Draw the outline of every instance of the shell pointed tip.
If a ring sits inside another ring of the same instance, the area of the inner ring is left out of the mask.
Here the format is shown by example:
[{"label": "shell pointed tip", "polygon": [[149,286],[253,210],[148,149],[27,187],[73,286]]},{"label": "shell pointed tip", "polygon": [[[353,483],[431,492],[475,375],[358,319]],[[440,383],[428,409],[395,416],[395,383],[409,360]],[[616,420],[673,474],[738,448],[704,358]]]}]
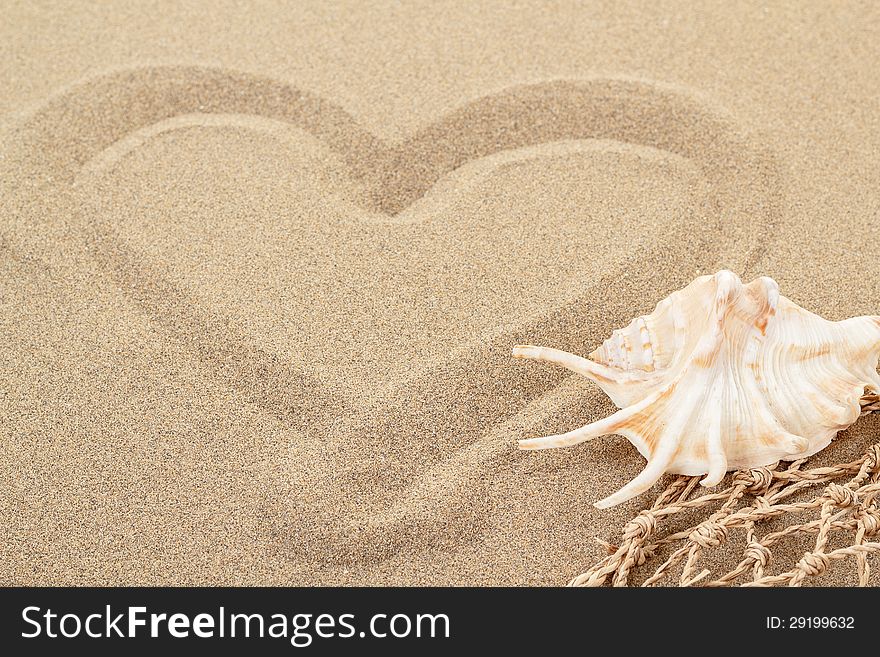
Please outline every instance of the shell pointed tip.
[{"label": "shell pointed tip", "polygon": [[716,272],[714,276],[717,281],[725,283],[732,285],[741,282],[740,277],[734,272],[728,269],[722,269]]}]

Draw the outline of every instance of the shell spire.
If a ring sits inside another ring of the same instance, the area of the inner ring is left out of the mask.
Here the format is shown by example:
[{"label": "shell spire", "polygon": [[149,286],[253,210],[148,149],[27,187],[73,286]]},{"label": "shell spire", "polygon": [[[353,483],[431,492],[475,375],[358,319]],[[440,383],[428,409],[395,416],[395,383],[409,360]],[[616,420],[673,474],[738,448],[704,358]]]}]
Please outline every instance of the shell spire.
[{"label": "shell spire", "polygon": [[665,473],[706,476],[700,482],[707,487],[717,485],[729,470],[763,466],[779,460],[793,460],[817,453],[860,416],[860,400],[866,392],[880,393],[880,316],[865,316],[834,323],[809,312],[781,295],[776,281],[764,276],[746,285],[733,273],[725,270],[699,278],[660,302],[652,313],[615,332],[587,358],[546,347],[515,346],[513,356],[559,364],[596,382],[620,409],[609,417],[563,434],[519,441],[522,449],[543,449],[569,446],[613,432],[625,436],[648,461],[644,471],[620,490],[595,504],[599,509],[614,506],[648,490]]}]

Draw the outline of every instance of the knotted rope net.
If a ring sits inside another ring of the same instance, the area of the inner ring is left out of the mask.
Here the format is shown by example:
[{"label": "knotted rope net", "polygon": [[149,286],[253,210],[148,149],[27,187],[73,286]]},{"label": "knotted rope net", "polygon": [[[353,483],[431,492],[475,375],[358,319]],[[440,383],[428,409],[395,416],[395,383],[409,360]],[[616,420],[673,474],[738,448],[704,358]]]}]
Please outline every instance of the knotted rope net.
[{"label": "knotted rope net", "polygon": [[[876,505],[880,487],[880,442],[876,442],[855,462],[803,470],[806,459],[798,460],[781,469],[780,465],[737,471],[727,489],[691,498],[701,477],[679,476],[660,494],[650,508],[639,513],[624,526],[619,547],[602,541],[609,555],[570,582],[570,586],[629,586],[635,573],[650,573],[640,585],[719,586],[799,586],[829,569],[835,561],[855,560],[859,586],[867,586],[870,574],[869,554],[880,552],[880,511]],[[705,553],[729,545],[734,533],[743,534],[745,546],[741,560],[732,570],[718,577],[700,565]],[[798,562],[776,574],[771,574],[772,548],[780,542],[816,534],[814,543]],[[680,531],[664,530],[676,519],[696,511],[711,512],[703,521]],[[880,395],[867,394],[861,398],[862,415],[880,411]],[[793,519],[798,521],[760,536],[758,532],[774,519]],[[807,491],[822,487],[813,499],[799,500]],[[851,537],[842,547],[835,547],[843,537]],[[661,554],[667,557],[660,564]]]}]

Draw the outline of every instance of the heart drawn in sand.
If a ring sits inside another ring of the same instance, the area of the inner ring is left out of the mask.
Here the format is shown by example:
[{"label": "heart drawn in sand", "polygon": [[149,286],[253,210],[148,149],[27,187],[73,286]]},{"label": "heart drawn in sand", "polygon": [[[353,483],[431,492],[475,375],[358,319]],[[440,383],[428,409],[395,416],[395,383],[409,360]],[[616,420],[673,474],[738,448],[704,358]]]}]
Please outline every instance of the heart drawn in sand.
[{"label": "heart drawn in sand", "polygon": [[[759,252],[764,228],[778,219],[775,168],[759,142],[721,109],[688,90],[644,80],[604,78],[516,85],[474,100],[396,144],[383,143],[334,103],[277,81],[226,70],[178,65],[113,72],[67,89],[38,110],[20,129],[21,162],[35,186],[22,192],[22,220],[32,222],[53,247],[51,220],[67,196],[85,188],[96,201],[76,225],[92,261],[176,339],[216,370],[217,377],[294,430],[285,498],[267,512],[278,515],[276,527],[294,552],[334,556],[339,562],[382,559],[430,537],[440,543],[461,524],[480,522],[479,483],[512,450],[509,439],[524,408],[552,416],[575,397],[546,402],[526,398],[537,377],[545,377],[544,389],[557,385],[560,376],[536,371],[528,383],[509,359],[509,346],[525,337],[576,351],[628,316],[612,292],[624,273],[627,287],[650,290],[655,271],[686,248],[691,262],[743,269]],[[213,207],[210,197],[235,193],[237,168],[246,168],[262,187]],[[480,198],[513,199],[504,212],[481,212]],[[333,515],[316,518],[309,500],[336,499]],[[564,186],[566,202],[550,207],[541,189]],[[176,157],[159,172],[146,165],[171,153]],[[302,468],[302,462],[338,470],[335,477]],[[462,411],[444,422],[441,409],[453,404]],[[67,121],[71,112],[92,117],[92,121]],[[54,196],[54,214],[45,212],[46,196]],[[347,436],[360,436],[359,448],[348,447]],[[386,482],[382,490],[369,489],[377,477]],[[614,188],[627,169],[631,182]],[[197,187],[206,204],[186,192]],[[693,240],[670,239],[686,231]],[[408,440],[405,454],[394,448]],[[375,447],[364,453],[363,438]]]}]

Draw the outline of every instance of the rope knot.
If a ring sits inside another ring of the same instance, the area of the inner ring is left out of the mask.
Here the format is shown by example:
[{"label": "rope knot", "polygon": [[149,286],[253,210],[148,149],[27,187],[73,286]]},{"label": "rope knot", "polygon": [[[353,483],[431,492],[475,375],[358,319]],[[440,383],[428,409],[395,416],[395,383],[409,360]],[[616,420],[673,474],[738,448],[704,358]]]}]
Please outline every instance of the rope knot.
[{"label": "rope knot", "polygon": [[880,444],[873,444],[866,452],[866,460],[870,473],[880,469]]},{"label": "rope knot", "polygon": [[754,504],[756,511],[765,511],[770,509],[771,505],[769,501],[762,495],[758,495],[754,500]]},{"label": "rope knot", "polygon": [[797,563],[797,568],[803,572],[808,576],[815,576],[820,575],[826,571],[830,563],[826,554],[819,552],[807,552],[801,560]]},{"label": "rope knot", "polygon": [[643,539],[652,534],[656,526],[656,519],[653,513],[649,511],[642,511],[626,524],[624,530],[624,539]]},{"label": "rope knot", "polygon": [[762,567],[766,567],[772,560],[772,554],[769,548],[759,542],[753,541],[747,545],[745,553],[746,557],[757,563]]},{"label": "rope knot", "polygon": [[646,550],[640,546],[633,546],[630,553],[636,566],[641,566],[650,558],[654,557],[654,552],[651,550]]},{"label": "rope knot", "polygon": [[765,493],[773,481],[773,473],[769,468],[763,467],[746,470],[741,470],[736,473],[733,481],[734,485],[741,485],[749,492],[755,494],[761,494]]},{"label": "rope knot", "polygon": [[690,540],[704,548],[714,548],[719,546],[727,540],[728,534],[727,527],[715,521],[702,524],[695,528],[688,537]]},{"label": "rope knot", "polygon": [[843,508],[854,506],[858,503],[858,498],[856,493],[852,490],[846,487],[836,483],[831,483],[825,488],[825,496],[837,506]]},{"label": "rope knot", "polygon": [[872,535],[878,533],[880,530],[880,511],[875,507],[871,507],[869,508],[863,508],[858,515],[859,522],[864,526],[866,535]]}]

